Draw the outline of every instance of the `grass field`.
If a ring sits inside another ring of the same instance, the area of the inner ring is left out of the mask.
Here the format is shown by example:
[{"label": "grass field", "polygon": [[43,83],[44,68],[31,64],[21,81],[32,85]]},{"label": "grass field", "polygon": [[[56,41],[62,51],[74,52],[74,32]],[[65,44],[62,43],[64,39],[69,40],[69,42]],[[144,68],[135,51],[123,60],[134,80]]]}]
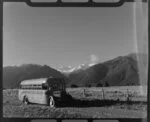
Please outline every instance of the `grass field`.
[{"label": "grass field", "polygon": [[[63,107],[51,108],[45,105],[33,104],[28,105],[24,105],[21,101],[18,100],[18,90],[16,89],[9,89],[3,90],[3,117],[11,118],[9,117],[18,118],[50,118],[146,118],[147,116],[147,88],[146,87],[132,86],[130,87],[117,87],[95,88],[68,88],[67,91],[73,98],[74,100],[72,105],[70,102],[70,104]],[[129,93],[130,97],[130,102],[127,102],[127,97]]]}]

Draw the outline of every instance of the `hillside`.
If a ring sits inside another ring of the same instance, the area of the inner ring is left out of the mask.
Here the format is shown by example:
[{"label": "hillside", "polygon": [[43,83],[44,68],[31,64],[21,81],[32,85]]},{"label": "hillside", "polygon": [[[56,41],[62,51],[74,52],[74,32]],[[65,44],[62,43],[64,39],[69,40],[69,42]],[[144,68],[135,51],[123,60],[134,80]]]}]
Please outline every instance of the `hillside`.
[{"label": "hillside", "polygon": [[101,63],[95,65],[83,70],[82,69],[71,73],[70,74],[68,77],[69,79],[69,84],[67,85],[71,85],[74,84],[78,86],[119,86],[142,85],[146,85],[146,80],[147,82],[146,75],[147,70],[146,72],[147,63],[146,65],[147,56],[143,54],[137,54],[133,53],[126,56],[121,56],[111,60]]},{"label": "hillside", "polygon": [[12,66],[4,67],[3,70],[3,87],[6,88],[15,88],[19,87],[20,80],[21,81],[26,79],[41,78],[52,76],[57,77],[61,77],[65,78],[63,74],[62,74],[58,71],[46,65],[43,66],[34,64],[23,64],[25,65],[17,66]]}]

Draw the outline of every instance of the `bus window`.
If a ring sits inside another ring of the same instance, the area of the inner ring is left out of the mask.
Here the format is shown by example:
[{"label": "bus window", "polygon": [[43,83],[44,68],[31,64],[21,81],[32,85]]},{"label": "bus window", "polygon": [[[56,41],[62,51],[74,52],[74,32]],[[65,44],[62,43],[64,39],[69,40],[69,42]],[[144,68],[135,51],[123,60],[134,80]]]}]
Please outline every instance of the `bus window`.
[{"label": "bus window", "polygon": [[57,84],[53,84],[52,87],[52,89],[56,90],[57,88]]}]

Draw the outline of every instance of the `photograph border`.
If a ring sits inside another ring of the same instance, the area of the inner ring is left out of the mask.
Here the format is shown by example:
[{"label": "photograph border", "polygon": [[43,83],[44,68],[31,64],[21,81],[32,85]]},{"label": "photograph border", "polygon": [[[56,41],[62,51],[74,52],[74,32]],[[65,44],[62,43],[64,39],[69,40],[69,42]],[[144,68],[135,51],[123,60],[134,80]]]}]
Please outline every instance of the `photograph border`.
[{"label": "photograph border", "polygon": [[[80,119],[76,118],[71,119],[69,118],[4,118],[3,115],[3,2],[26,2],[27,4],[28,5],[34,7],[118,7],[124,4],[124,2],[134,2],[134,0],[120,0],[119,2],[110,4],[111,3],[107,4],[105,3],[99,4],[91,2],[91,0],[89,0],[89,2],[85,4],[86,3],[65,3],[59,2],[62,0],[58,0],[58,2],[54,3],[32,3],[31,0],[0,0],[0,41],[1,51],[0,49],[1,58],[0,62],[1,68],[0,72],[1,76],[0,89],[1,89],[0,96],[0,114],[1,118],[0,121],[3,122],[21,122],[19,121],[26,122],[31,122],[31,121],[36,119],[41,120],[57,120],[55,121],[60,122],[63,120],[88,120],[86,121],[91,122],[94,120],[117,120],[120,122],[127,122],[125,121],[131,122],[129,121],[136,122],[142,122],[140,121],[146,122],[150,121],[150,105],[149,107],[150,99],[150,56],[149,58],[150,50],[150,30],[150,26],[149,22],[150,18],[150,10],[149,12],[150,6],[150,1],[148,0],[148,87],[148,96],[147,94],[148,100],[147,115],[147,119],[139,119],[127,118],[129,119],[123,118],[101,118],[103,119],[83,118]],[[147,2],[147,0],[143,0],[143,2]]]}]

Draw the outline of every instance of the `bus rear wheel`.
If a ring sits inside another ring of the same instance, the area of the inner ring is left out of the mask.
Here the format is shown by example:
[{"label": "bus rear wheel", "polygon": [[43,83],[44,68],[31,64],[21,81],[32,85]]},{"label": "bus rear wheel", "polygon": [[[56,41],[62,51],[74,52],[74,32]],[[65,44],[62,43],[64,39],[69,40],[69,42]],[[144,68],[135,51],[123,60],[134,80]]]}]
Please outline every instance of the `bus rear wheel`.
[{"label": "bus rear wheel", "polygon": [[24,95],[23,102],[23,103],[27,105],[28,104],[29,104],[28,98],[25,96]]},{"label": "bus rear wheel", "polygon": [[53,97],[51,95],[49,98],[49,107],[53,108],[54,106],[55,108],[55,101]]}]

